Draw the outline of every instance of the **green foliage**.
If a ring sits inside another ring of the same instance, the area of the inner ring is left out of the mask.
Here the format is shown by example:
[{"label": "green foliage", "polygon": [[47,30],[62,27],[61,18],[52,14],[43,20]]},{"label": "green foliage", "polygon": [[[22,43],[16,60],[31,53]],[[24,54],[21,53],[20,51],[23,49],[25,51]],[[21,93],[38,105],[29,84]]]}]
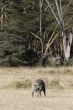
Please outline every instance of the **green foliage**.
[{"label": "green foliage", "polygon": [[[22,54],[29,50],[29,49],[35,51],[33,52],[37,52],[37,56],[38,54],[40,60],[41,55],[41,45],[39,40],[33,36],[32,37],[31,32],[36,33],[34,34],[39,35],[39,30],[40,23],[39,19],[40,13],[39,4],[39,0],[2,0],[1,3],[2,3],[2,7],[0,7],[0,10],[2,10],[3,5],[4,7],[4,9],[2,13],[0,13],[0,18],[3,14],[3,23],[0,22],[0,57],[0,65],[10,66],[14,66],[25,65],[27,64],[27,62],[26,60],[25,62],[25,58],[22,58]],[[46,44],[50,38],[57,25],[57,23],[55,19],[50,10],[51,9],[46,9],[47,5],[44,0],[42,10],[42,34],[43,32],[42,38],[44,46],[44,52],[45,50]],[[71,0],[64,0],[63,3],[63,8],[65,24],[73,15],[73,1]],[[60,45],[56,42],[60,42],[61,40],[61,38],[58,38],[52,45],[49,49],[48,54],[51,53],[52,53],[51,56],[55,56],[59,54],[60,56]],[[66,29],[72,28],[73,26],[73,20],[72,18],[68,24],[67,23]],[[55,5],[53,0],[50,0],[50,1],[52,4],[54,10],[56,13],[56,10]],[[59,26],[57,30],[58,32],[59,28]]]}]

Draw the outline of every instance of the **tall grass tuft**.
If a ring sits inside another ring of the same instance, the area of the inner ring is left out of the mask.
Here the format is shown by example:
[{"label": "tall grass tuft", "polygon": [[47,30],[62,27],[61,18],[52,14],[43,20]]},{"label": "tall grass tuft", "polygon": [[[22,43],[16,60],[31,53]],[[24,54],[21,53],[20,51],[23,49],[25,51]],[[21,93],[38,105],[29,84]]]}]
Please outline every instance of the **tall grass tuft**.
[{"label": "tall grass tuft", "polygon": [[25,79],[27,80],[22,80],[11,82],[13,83],[9,85],[10,88],[21,89],[22,88],[27,89],[25,88],[30,88],[31,86],[31,80]]}]

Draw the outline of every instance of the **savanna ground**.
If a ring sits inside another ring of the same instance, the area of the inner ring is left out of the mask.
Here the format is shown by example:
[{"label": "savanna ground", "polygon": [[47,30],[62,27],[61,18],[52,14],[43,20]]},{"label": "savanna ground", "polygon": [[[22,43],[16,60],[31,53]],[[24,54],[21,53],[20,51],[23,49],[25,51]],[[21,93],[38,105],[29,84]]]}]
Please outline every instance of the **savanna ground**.
[{"label": "savanna ground", "polygon": [[[73,67],[66,67],[48,68],[49,67],[44,68],[40,67],[36,68],[24,68],[21,67],[17,68],[0,68],[0,110],[73,110]],[[46,97],[43,96],[43,92],[41,97],[37,96],[37,93],[32,99],[31,92],[31,84],[33,80],[38,79],[36,78],[41,78],[45,81],[46,85]]]}]

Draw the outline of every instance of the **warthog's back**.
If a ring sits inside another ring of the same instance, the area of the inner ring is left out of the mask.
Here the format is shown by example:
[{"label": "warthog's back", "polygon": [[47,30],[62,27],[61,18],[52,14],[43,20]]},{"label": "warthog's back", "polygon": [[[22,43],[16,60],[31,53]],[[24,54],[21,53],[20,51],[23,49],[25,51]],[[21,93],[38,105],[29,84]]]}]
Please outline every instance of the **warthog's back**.
[{"label": "warthog's back", "polygon": [[42,79],[39,79],[35,80],[32,84],[32,97],[34,94],[34,92],[39,92],[41,96],[41,92],[42,90],[45,96],[45,84],[43,80]]}]

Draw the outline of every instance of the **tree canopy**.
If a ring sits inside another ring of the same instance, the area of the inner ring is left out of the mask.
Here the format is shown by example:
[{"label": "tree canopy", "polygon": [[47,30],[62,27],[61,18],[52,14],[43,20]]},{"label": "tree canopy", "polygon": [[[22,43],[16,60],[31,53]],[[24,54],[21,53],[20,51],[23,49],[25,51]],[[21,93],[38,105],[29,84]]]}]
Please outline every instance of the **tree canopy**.
[{"label": "tree canopy", "polygon": [[[47,4],[45,0],[1,0],[0,3],[0,43],[0,65],[5,66],[11,66],[30,65],[34,65],[42,60],[44,56],[45,53],[46,55],[46,64],[50,62],[52,61],[50,59],[54,58],[54,59],[63,57],[62,56],[62,38],[60,33],[57,32],[60,32],[60,28],[55,18]],[[65,30],[67,33],[71,31],[72,33],[73,25],[73,0],[62,0],[62,4],[63,16],[65,24]],[[58,17],[55,1],[54,3],[54,0],[48,0],[50,3],[52,8]],[[73,55],[73,50],[71,48],[71,59]],[[40,30],[41,32],[43,34],[40,34]],[[73,43],[72,46],[73,48]],[[60,62],[61,63],[62,59]]]}]

